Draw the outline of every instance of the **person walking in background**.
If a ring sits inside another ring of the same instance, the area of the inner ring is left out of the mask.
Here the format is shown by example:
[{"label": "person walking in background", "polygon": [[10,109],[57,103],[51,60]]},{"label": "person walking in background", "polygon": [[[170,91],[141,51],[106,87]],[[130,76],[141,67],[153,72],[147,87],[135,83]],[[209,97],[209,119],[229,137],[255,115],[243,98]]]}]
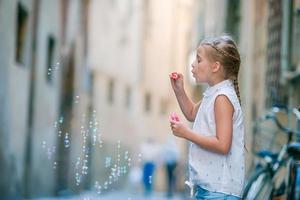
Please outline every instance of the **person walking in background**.
[{"label": "person walking in background", "polygon": [[128,176],[128,183],[129,183],[128,185],[130,189],[132,192],[136,192],[140,190],[140,185],[142,178],[142,170],[140,166],[136,164],[130,169]]},{"label": "person walking in background", "polygon": [[167,189],[167,197],[172,197],[174,193],[176,186],[176,175],[175,171],[178,163],[179,157],[179,152],[175,142],[173,138],[168,138],[167,142],[164,147],[163,150],[163,158],[166,171]]},{"label": "person walking in background", "polygon": [[222,36],[203,40],[198,47],[195,60],[192,64],[192,73],[197,83],[207,83],[208,87],[203,94],[203,98],[199,103],[194,103],[186,94],[183,83],[183,75],[174,76],[170,75],[170,81],[180,107],[186,119],[194,123],[192,129],[180,121],[170,119],[171,130],[175,136],[190,140],[189,157],[189,179],[186,183],[191,187],[192,191],[195,189],[195,198],[199,200],[204,199],[241,199],[245,176],[244,139],[244,121],[242,112],[238,82],[238,74],[241,60],[237,47],[235,43],[229,35]]},{"label": "person walking in background", "polygon": [[154,173],[156,168],[156,159],[158,155],[158,146],[155,141],[151,138],[148,138],[146,142],[141,145],[141,151],[143,159],[143,175],[142,179],[144,188],[144,193],[146,196],[151,195],[151,194],[153,190]]}]

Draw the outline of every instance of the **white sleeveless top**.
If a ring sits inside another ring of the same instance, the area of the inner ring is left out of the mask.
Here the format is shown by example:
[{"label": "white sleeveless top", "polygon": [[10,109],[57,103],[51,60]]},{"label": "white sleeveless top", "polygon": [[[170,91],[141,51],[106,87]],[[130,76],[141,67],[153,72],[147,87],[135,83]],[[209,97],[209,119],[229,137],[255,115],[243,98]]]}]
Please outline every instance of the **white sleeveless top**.
[{"label": "white sleeveless top", "polygon": [[207,88],[203,94],[203,98],[195,119],[193,127],[194,132],[207,136],[216,136],[216,128],[214,112],[214,104],[215,100],[218,95],[226,95],[234,107],[232,143],[230,151],[227,155],[223,155],[206,150],[193,143],[190,144],[189,153],[189,168],[190,182],[195,185],[197,185],[207,190],[241,197],[244,183],[245,175],[244,134],[244,124],[243,115],[240,104],[232,83],[230,80],[225,80],[211,87]]}]

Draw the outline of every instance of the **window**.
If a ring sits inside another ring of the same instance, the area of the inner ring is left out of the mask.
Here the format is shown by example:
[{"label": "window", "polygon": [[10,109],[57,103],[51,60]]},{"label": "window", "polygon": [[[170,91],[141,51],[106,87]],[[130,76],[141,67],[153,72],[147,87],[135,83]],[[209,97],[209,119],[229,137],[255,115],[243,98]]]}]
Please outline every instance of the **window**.
[{"label": "window", "polygon": [[127,87],[125,93],[125,104],[126,108],[130,108],[131,106],[132,91],[130,87]]},{"label": "window", "polygon": [[268,20],[268,25],[267,30],[268,30],[267,53],[267,68],[266,75],[267,73],[266,80],[266,91],[268,91],[266,95],[266,99],[265,103],[267,108],[271,107],[275,104],[284,104],[283,94],[284,90],[279,83],[280,79],[281,69],[280,71],[281,58],[280,53],[281,55],[282,33],[282,1],[269,1],[268,4],[269,13]]},{"label": "window", "polygon": [[236,41],[238,41],[239,31],[240,13],[240,0],[229,0],[227,6],[227,12],[226,29],[227,29],[226,31],[233,35],[234,39],[235,37]]},{"label": "window", "polygon": [[54,70],[53,64],[53,60],[55,47],[55,40],[53,36],[49,36],[48,38],[47,45],[47,61],[46,65],[47,69],[46,72],[47,82],[52,82]]},{"label": "window", "polygon": [[143,11],[144,23],[143,21],[144,25],[144,33],[146,38],[149,38],[151,36],[152,26],[153,28],[153,23],[151,13],[152,11],[151,4],[150,0],[146,0],[144,4]]},{"label": "window", "polygon": [[295,0],[293,4],[295,6],[292,10],[291,12],[292,24],[292,36],[291,40],[292,45],[290,46],[294,47],[292,49],[292,53],[291,60],[292,58],[291,64],[293,69],[292,70],[296,69],[298,66],[298,70],[300,70],[300,3],[296,4]]},{"label": "window", "polygon": [[115,85],[114,80],[110,80],[108,86],[108,99],[107,99],[109,104],[113,104],[114,100],[114,95]]},{"label": "window", "polygon": [[17,8],[17,16],[16,39],[16,61],[21,64],[24,64],[24,50],[26,34],[28,19],[28,13],[27,11],[21,3],[18,3]]},{"label": "window", "polygon": [[146,93],[145,98],[145,110],[146,112],[150,112],[151,110],[151,97],[150,93]]},{"label": "window", "polygon": [[168,107],[168,103],[166,99],[161,99],[160,104],[160,114],[162,115],[166,115],[167,113]]}]

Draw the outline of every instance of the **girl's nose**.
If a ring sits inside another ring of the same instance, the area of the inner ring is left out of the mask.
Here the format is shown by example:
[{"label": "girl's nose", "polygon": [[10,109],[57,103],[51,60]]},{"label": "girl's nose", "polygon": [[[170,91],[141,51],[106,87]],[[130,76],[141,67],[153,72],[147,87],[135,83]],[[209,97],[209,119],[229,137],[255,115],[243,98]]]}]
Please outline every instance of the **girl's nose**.
[{"label": "girl's nose", "polygon": [[196,67],[195,66],[195,60],[191,65],[192,68]]}]

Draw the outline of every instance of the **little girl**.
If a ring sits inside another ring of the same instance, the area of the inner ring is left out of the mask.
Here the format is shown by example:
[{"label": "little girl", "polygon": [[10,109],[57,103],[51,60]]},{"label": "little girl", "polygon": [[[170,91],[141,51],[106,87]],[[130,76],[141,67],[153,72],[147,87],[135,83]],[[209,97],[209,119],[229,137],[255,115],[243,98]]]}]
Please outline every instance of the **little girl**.
[{"label": "little girl", "polygon": [[195,190],[195,199],[241,199],[244,180],[245,165],[244,160],[244,124],[238,84],[238,75],[240,64],[240,56],[235,43],[229,36],[221,36],[204,40],[197,49],[196,59],[192,64],[192,73],[197,83],[207,83],[208,87],[203,94],[203,99],[197,103],[193,103],[184,90],[182,73],[177,76],[170,75],[171,84],[180,107],[187,120],[194,122],[192,130],[180,121],[170,119],[170,124],[172,131],[175,136],[184,138],[190,141],[189,154],[189,174],[190,176],[188,184]]}]

